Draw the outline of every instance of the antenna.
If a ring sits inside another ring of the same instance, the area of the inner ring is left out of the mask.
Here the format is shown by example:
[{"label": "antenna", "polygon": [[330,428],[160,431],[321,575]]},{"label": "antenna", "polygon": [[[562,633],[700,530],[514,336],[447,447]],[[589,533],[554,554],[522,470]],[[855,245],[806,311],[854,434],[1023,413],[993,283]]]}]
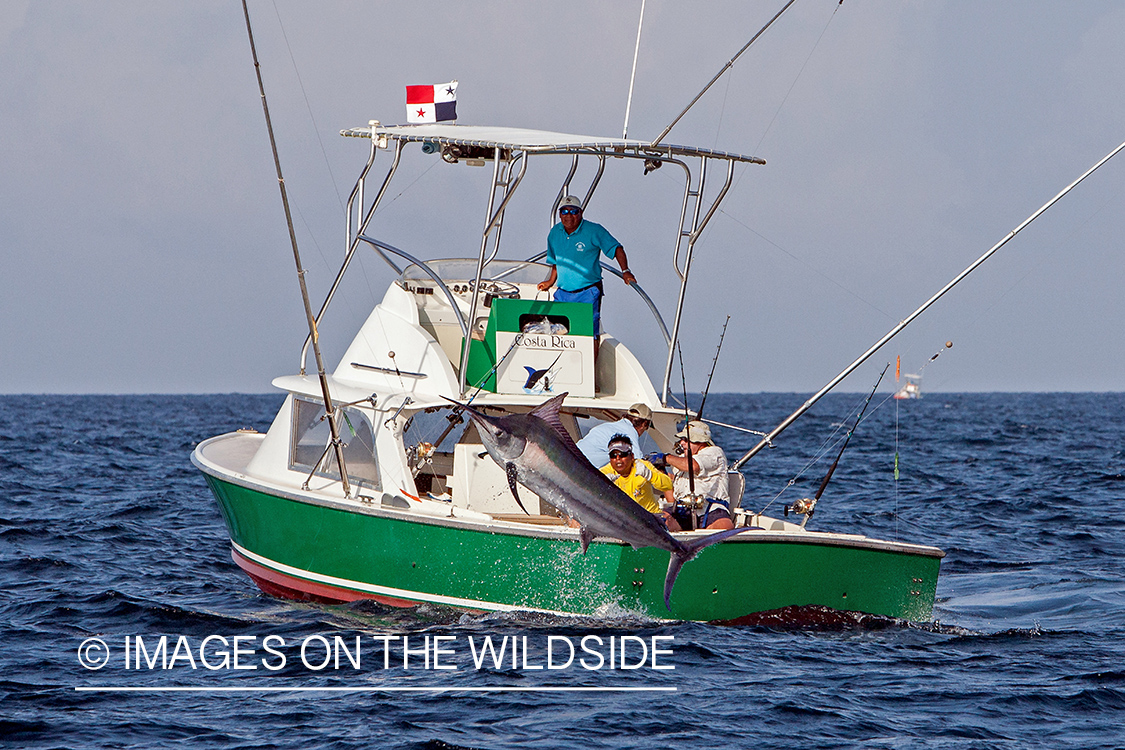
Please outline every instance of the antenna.
[{"label": "antenna", "polygon": [[622,140],[626,139],[632,98],[641,36],[641,31],[643,23],[645,0],[642,0],[641,5],[640,18],[638,24],[638,29],[628,95],[624,122]]}]

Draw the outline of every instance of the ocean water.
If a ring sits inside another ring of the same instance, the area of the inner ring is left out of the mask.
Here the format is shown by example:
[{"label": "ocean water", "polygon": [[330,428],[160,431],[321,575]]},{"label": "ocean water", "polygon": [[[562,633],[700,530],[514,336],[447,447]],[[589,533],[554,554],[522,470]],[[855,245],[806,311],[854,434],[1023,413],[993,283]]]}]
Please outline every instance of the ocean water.
[{"label": "ocean water", "polygon": [[[1125,394],[931,394],[916,402],[894,402],[879,394],[851,441],[809,527],[936,545],[946,551],[932,623],[859,618],[824,626],[727,627],[637,620],[622,612],[597,619],[560,620],[524,614],[473,616],[437,607],[402,612],[368,602],[344,606],[301,604],[265,597],[231,560],[226,530],[214,500],[187,456],[199,440],[243,426],[265,430],[281,401],[278,396],[0,396],[0,745],[31,748],[656,748],[675,747],[900,748],[1122,748],[1125,736]],[[747,465],[747,506],[772,510],[816,490],[863,395],[833,394]],[[663,644],[660,659],[636,668],[536,670],[550,636],[561,642]],[[714,395],[708,402],[709,417],[767,430],[804,401],[800,394]],[[506,637],[529,642],[530,662],[475,665],[464,644]],[[363,662],[318,667],[330,647],[359,637]],[[716,434],[732,459],[752,444],[752,436],[721,429]],[[126,668],[123,653],[140,638],[147,656]],[[100,655],[91,638],[102,639],[110,657],[103,669],[87,669]],[[450,649],[425,668],[427,641]],[[261,692],[262,688],[340,688],[335,692]],[[174,662],[165,670],[156,651],[161,635]],[[416,652],[402,669],[401,638]],[[231,655],[238,637],[244,652],[236,670]],[[541,687],[592,688],[586,691],[528,691]],[[400,690],[439,686],[447,692]],[[263,649],[271,635],[277,656]]]}]

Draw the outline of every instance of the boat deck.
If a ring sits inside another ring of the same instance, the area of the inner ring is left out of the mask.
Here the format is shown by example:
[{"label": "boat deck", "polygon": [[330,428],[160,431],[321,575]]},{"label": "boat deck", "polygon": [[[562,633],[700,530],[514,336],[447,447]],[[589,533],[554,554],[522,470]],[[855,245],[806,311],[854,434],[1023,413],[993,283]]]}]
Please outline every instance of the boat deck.
[{"label": "boat deck", "polygon": [[256,454],[265,435],[254,430],[239,430],[224,437],[233,439],[216,440],[212,439],[200,444],[198,449],[202,456],[211,462],[234,474],[245,476],[250,462]]}]

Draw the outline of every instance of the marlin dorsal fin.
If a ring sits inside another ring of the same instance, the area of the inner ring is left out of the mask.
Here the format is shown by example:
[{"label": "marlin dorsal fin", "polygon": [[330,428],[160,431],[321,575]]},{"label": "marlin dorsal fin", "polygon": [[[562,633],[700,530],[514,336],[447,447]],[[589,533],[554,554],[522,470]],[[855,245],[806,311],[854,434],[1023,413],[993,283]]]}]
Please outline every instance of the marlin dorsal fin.
[{"label": "marlin dorsal fin", "polygon": [[528,415],[540,418],[548,424],[557,432],[563,443],[577,455],[582,456],[583,454],[561,422],[560,411],[564,399],[568,396],[568,392],[563,392],[540,405],[531,411]]}]

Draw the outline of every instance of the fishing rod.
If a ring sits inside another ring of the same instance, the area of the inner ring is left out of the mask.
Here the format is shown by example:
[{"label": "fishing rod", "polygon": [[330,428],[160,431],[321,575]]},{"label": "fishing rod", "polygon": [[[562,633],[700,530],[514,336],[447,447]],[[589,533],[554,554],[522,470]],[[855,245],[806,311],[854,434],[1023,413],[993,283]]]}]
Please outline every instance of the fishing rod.
[{"label": "fishing rod", "polygon": [[[687,471],[689,483],[689,493],[694,500],[695,491],[694,470],[694,460],[691,452],[690,417],[687,394],[686,377],[684,369],[682,349],[677,341],[677,348],[679,355],[682,382],[684,394],[684,407],[685,419],[684,434],[688,444],[685,453],[687,465]],[[692,515],[693,518],[692,525],[694,529],[694,512]]]},{"label": "fishing rod", "polygon": [[674,127],[680,120],[699,100],[706,92],[727,70],[731,68],[741,55],[796,1],[789,0],[783,8],[750,39],[723,67],[711,80],[664,130],[651,142],[650,146],[656,146]]},{"label": "fishing rod", "polygon": [[250,18],[246,0],[242,0],[244,13],[251,51],[279,186],[297,271],[298,278],[321,387],[331,440],[340,474],[343,491],[345,496],[349,495],[350,489],[339,432],[326,374],[318,342],[318,331],[308,294],[305,279],[305,273],[300,256],[275,138],[269,113],[264,86],[251,28]]},{"label": "fishing rod", "polygon": [[1026,219],[1001,240],[965,269],[915,311],[893,328],[858,358],[809,399],[796,411],[782,422],[755,446],[731,466],[732,470],[737,470],[747,461],[768,445],[776,437],[879,349],[940,298],[978,267],[1043,213],[1125,147],[1124,141]]},{"label": "fishing rod", "polygon": [[815,507],[823,494],[838,465],[843,453],[862,418],[871,400],[878,388],[890,365],[889,361],[881,373],[875,385],[866,399],[854,423],[848,432],[836,458],[826,474],[813,498],[805,498],[785,507],[785,515],[788,516],[791,510],[798,514],[804,515],[804,519],[801,524],[802,529],[814,513]]},{"label": "fishing rod", "polygon": [[[712,364],[705,389],[702,393],[702,398],[700,406],[697,412],[697,419],[702,419],[703,411],[709,392],[719,356],[727,328],[730,318],[728,314],[724,323],[715,355]],[[686,382],[685,384],[685,402],[686,400]]]}]

